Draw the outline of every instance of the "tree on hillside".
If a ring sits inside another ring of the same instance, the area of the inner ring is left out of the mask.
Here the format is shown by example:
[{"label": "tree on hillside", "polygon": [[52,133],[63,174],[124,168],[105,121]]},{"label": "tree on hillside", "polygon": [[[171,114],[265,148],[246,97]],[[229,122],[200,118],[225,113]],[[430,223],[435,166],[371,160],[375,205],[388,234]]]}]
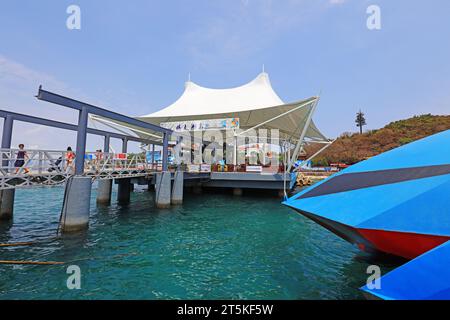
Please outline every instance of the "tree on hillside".
[{"label": "tree on hillside", "polygon": [[359,126],[360,132],[361,135],[363,131],[363,126],[366,125],[366,121],[363,111],[362,113],[360,109],[359,111],[356,115],[356,119],[355,121],[358,128]]}]

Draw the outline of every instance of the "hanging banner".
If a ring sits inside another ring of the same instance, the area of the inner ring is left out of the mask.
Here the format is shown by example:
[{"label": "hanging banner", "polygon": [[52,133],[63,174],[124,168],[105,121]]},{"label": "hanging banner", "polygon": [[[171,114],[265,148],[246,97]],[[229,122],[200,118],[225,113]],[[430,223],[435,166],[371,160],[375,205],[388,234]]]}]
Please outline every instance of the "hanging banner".
[{"label": "hanging banner", "polygon": [[228,118],[224,119],[213,119],[201,120],[183,121],[169,122],[165,122],[159,123],[161,127],[169,129],[176,132],[191,131],[219,130],[239,129],[239,118]]}]

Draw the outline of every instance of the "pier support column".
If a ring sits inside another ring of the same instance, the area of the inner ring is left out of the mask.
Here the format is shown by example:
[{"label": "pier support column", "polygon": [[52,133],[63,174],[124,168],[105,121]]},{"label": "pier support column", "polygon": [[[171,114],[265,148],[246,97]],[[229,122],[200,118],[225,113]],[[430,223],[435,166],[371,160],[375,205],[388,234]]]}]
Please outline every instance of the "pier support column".
[{"label": "pier support column", "polygon": [[60,224],[60,228],[62,232],[70,232],[82,230],[87,228],[89,221],[90,203],[92,182],[90,177],[79,176],[75,176],[67,182],[66,187],[65,196]]},{"label": "pier support column", "polygon": [[147,187],[149,192],[151,192],[155,191],[155,188],[153,184],[152,183],[151,179],[149,179],[147,183]]},{"label": "pier support column", "polygon": [[242,196],[243,194],[243,189],[241,188],[234,188],[233,191],[233,195],[236,196]]},{"label": "pier support column", "polygon": [[97,202],[98,204],[102,204],[109,205],[111,201],[112,181],[112,179],[106,179],[104,180],[99,180],[98,182],[97,197]]},{"label": "pier support column", "polygon": [[1,190],[0,193],[0,220],[11,220],[13,217],[14,200],[15,194],[15,189],[7,189],[5,190]]},{"label": "pier support column", "polygon": [[130,201],[131,185],[130,180],[129,178],[125,178],[123,179],[118,179],[118,190],[117,199],[118,203],[123,204],[129,203]]},{"label": "pier support column", "polygon": [[[6,189],[0,191],[0,220],[11,220],[13,217],[13,211],[14,203],[15,189]],[[1,149],[10,149],[11,147],[12,135],[14,119],[12,115],[7,115],[4,120],[3,127],[1,143]],[[1,163],[2,167],[6,168],[5,171],[8,172],[9,162],[6,158],[2,158]],[[4,157],[4,155],[0,156]]]},{"label": "pier support column", "polygon": [[174,176],[174,180],[172,190],[172,194],[171,203],[175,205],[182,204],[183,200],[184,177],[184,172],[180,171],[176,171]]},{"label": "pier support column", "polygon": [[170,207],[171,199],[171,173],[167,171],[166,172],[162,172],[157,174],[156,179],[156,207],[159,208],[168,208]]}]

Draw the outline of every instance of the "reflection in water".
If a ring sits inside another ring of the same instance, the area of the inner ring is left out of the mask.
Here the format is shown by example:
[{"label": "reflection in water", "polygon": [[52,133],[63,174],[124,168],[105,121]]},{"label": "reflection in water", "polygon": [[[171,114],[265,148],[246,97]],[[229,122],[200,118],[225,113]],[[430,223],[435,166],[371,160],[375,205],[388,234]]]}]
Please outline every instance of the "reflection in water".
[{"label": "reflection in water", "polygon": [[[371,253],[371,254],[358,251],[350,261],[344,265],[342,281],[346,285],[355,288],[361,287],[365,285],[370,274],[367,273],[367,267],[371,265],[376,265],[380,267],[382,276],[403,264],[407,262],[406,260],[395,256],[379,253]],[[347,295],[345,291],[342,291],[342,296],[339,298],[346,299],[352,299],[352,295]],[[363,293],[359,292],[361,298],[363,298]]]}]

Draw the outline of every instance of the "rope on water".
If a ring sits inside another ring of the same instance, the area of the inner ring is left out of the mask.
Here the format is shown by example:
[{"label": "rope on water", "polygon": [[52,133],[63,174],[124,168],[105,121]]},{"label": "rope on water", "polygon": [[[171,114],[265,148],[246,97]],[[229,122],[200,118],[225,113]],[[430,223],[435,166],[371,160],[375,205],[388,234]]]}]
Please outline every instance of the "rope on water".
[{"label": "rope on water", "polygon": [[60,265],[64,264],[64,262],[48,261],[14,261],[4,260],[0,260],[0,264],[4,264],[23,265]]},{"label": "rope on water", "polygon": [[27,246],[35,244],[32,242],[19,242],[17,243],[6,243],[0,244],[0,247],[8,247],[23,246]]},{"label": "rope on water", "polygon": [[58,226],[56,233],[57,237],[58,236],[61,230],[61,223],[63,219],[64,219],[64,221],[63,225],[65,225],[66,219],[66,214],[64,214],[64,212],[67,200],[68,200],[68,191],[71,187],[73,178],[73,176],[71,176],[67,179],[66,184],[65,190],[64,192],[63,203],[60,215]]}]

